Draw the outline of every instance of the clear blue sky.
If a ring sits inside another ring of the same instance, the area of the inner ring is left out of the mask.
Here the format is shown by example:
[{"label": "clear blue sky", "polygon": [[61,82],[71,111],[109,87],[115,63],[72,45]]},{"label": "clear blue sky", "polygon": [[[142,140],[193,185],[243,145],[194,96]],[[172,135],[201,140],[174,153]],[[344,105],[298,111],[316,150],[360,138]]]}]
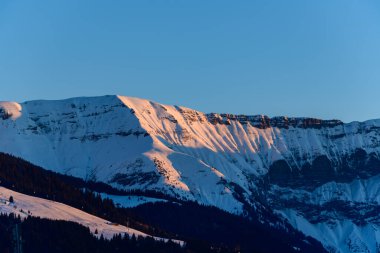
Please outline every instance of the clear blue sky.
[{"label": "clear blue sky", "polygon": [[347,121],[380,118],[380,1],[353,0],[283,1],[167,0],[136,1],[59,0],[0,0],[0,100],[60,99],[75,96],[88,96],[110,94],[118,94],[148,98],[162,103],[182,105],[207,112],[227,112],[234,113],[321,117],[326,118],[337,118]]}]

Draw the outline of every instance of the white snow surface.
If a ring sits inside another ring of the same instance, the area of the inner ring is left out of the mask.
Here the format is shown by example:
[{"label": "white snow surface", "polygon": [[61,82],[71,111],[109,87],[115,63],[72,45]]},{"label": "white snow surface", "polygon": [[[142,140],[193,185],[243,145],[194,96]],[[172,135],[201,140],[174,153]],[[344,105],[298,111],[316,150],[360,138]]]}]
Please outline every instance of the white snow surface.
[{"label": "white snow surface", "polygon": [[[19,214],[22,219],[30,215],[30,216],[44,218],[52,220],[62,220],[75,222],[89,228],[92,233],[95,233],[95,230],[98,230],[98,238],[102,235],[109,240],[115,235],[119,234],[132,236],[132,235],[144,237],[148,236],[160,240],[167,241],[168,239],[156,237],[153,237],[137,230],[121,225],[113,223],[64,204],[19,193],[0,186],[0,213],[5,214],[15,214],[17,217]],[[9,198],[12,195],[14,199],[14,203],[9,203]],[[184,243],[183,241],[173,240],[180,244]]]},{"label": "white snow surface", "polygon": [[380,231],[380,226],[377,224],[367,224],[359,227],[349,220],[336,220],[314,224],[311,223],[301,215],[295,211],[290,209],[286,209],[278,212],[282,215],[289,221],[291,225],[309,236],[313,237],[321,242],[329,252],[340,253],[350,252],[355,253],[374,253],[379,252]]},{"label": "white snow surface", "polygon": [[[332,252],[340,253],[351,252],[359,253],[363,252],[374,253],[380,251],[380,228],[378,218],[378,213],[368,217],[364,225],[357,225],[351,220],[344,217],[340,217],[339,214],[335,214],[327,221],[313,223],[307,220],[302,213],[292,209],[283,209],[276,211],[287,219],[294,227],[308,235],[313,237],[322,242],[322,244]],[[323,185],[310,192],[302,190],[293,190],[286,188],[286,194],[281,197],[290,200],[298,199],[301,203],[318,205],[319,206],[337,200],[347,202],[350,206],[359,205],[363,205],[361,212],[366,214],[366,203],[375,206],[380,204],[380,175],[365,180],[361,179],[357,179],[349,183],[341,183],[331,182]],[[272,187],[277,190],[281,187]]]},{"label": "white snow surface", "polygon": [[[102,96],[104,97],[77,98],[55,101],[32,101],[19,104],[0,104],[0,108],[12,111],[12,119],[0,119],[0,151],[21,157],[46,169],[83,178],[96,180],[108,183],[116,187],[131,190],[157,190],[177,197],[215,206],[232,213],[242,214],[244,204],[234,196],[233,186],[237,185],[246,192],[248,196],[257,191],[251,180],[267,173],[270,166],[274,161],[284,159],[290,164],[299,168],[306,163],[311,163],[317,156],[326,155],[332,162],[340,160],[342,156],[351,154],[359,148],[365,150],[369,153],[380,154],[380,120],[372,120],[365,122],[354,122],[327,128],[299,128],[291,127],[287,129],[273,127],[262,129],[232,120],[227,124],[211,124],[204,113],[180,106],[169,106],[142,99],[120,96]],[[347,198],[367,198],[352,190],[352,185],[344,185]],[[329,198],[328,193],[323,193],[321,198],[315,195],[316,201],[323,201],[323,198]],[[376,193],[371,190],[370,195],[377,200]],[[248,197],[246,201],[253,205]],[[377,189],[374,182],[372,189]]]}]

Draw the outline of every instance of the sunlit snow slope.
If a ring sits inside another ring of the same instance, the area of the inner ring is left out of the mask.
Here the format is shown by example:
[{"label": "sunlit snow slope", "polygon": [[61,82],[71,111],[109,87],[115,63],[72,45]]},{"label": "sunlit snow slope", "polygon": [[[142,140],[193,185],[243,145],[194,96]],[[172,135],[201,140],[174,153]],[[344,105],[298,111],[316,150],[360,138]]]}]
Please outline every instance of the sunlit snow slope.
[{"label": "sunlit snow slope", "polygon": [[[155,189],[176,197],[216,206],[230,212],[241,214],[250,206],[265,205],[288,219],[293,226],[317,238],[327,247],[338,252],[376,252],[378,243],[375,224],[378,218],[369,207],[379,207],[367,198],[358,196],[376,195],[377,188],[362,187],[354,180],[371,181],[380,171],[380,120],[344,124],[337,120],[324,121],[319,119],[235,115],[227,114],[207,114],[183,107],[164,105],[142,99],[118,96],[105,96],[92,98],[76,98],[58,101],[33,101],[20,104],[7,102],[0,103],[0,150],[21,157],[45,168],[87,179],[102,181],[122,189]],[[355,220],[349,205],[366,213],[365,218]],[[315,208],[327,214],[321,219],[316,219]],[[329,198],[325,201],[318,201],[321,192]],[[306,193],[307,201],[298,199]],[[339,211],[333,208],[339,208],[340,216],[332,215]],[[303,220],[311,224],[300,225]],[[369,234],[375,239],[367,240]],[[347,197],[341,201],[342,194]],[[348,223],[341,222],[348,219]]]},{"label": "sunlit snow slope", "polygon": [[[99,238],[102,234],[104,238],[110,239],[115,235],[121,234],[123,235],[147,237],[148,235],[140,231],[110,222],[95,216],[91,215],[80,210],[61,203],[56,202],[19,193],[0,186],[0,213],[5,214],[14,214],[21,217],[23,219],[29,216],[44,218],[54,220],[62,220],[75,222],[89,228],[92,233],[95,233],[96,229],[98,231],[97,235]],[[15,202],[11,203],[8,201],[10,196],[12,196]],[[153,237],[157,240],[169,240],[163,238]],[[184,243],[180,241],[175,241],[178,243]]]}]

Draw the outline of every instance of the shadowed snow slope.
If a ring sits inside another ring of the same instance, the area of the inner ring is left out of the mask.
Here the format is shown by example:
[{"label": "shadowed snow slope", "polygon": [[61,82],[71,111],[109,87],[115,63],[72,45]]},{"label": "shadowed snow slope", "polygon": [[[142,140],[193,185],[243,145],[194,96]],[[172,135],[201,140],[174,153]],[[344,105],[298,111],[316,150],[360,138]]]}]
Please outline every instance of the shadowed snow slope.
[{"label": "shadowed snow slope", "polygon": [[[317,119],[236,115],[226,114],[207,114],[183,107],[165,105],[142,99],[119,96],[106,96],[90,98],[76,98],[58,101],[32,101],[19,104],[0,103],[4,115],[0,121],[0,151],[13,154],[48,169],[86,179],[102,181],[119,188],[128,189],[157,190],[173,196],[215,206],[233,213],[242,214],[247,206],[266,205],[292,222],[298,217],[288,210],[297,211],[310,225],[299,226],[295,221],[290,224],[316,237],[333,250],[344,252],[362,252],[366,249],[375,253],[373,241],[363,239],[377,218],[373,217],[358,221],[349,216],[347,208],[340,209],[343,214],[339,217],[330,215],[327,219],[316,220],[312,212],[314,206],[322,208],[341,197],[339,189],[343,189],[345,198],[338,202],[358,206],[369,203],[363,195],[375,196],[376,187],[363,187],[355,183],[356,179],[369,180],[380,173],[380,120],[344,124],[336,119],[327,121]],[[310,197],[308,210],[295,200],[290,203],[288,199],[294,199],[305,191]],[[350,224],[331,227],[331,222],[339,223],[342,216],[349,219]],[[340,184],[322,198],[317,193],[331,188],[334,182]],[[329,228],[332,232],[321,237],[314,230],[324,231]],[[349,232],[333,234],[345,225]]]}]

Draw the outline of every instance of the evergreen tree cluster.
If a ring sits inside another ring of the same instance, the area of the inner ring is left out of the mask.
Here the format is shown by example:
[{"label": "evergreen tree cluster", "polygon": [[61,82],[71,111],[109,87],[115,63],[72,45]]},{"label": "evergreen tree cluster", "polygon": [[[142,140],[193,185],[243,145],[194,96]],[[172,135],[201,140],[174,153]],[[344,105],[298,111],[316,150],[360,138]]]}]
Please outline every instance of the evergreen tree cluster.
[{"label": "evergreen tree cluster", "polygon": [[[173,203],[154,202],[132,208],[132,211],[147,223],[154,227],[158,227],[164,230],[178,234],[195,244],[202,242],[229,248],[242,252],[297,252],[296,248],[301,249],[301,252],[316,253],[326,252],[321,243],[310,237],[307,237],[300,232],[294,230],[285,230],[281,227],[269,226],[256,220],[234,215],[223,211],[215,207],[209,206],[202,206],[192,202],[188,202],[179,204]],[[192,241],[192,238],[198,238],[198,241]]]},{"label": "evergreen tree cluster", "polygon": [[118,235],[114,236],[111,240],[107,240],[102,237],[98,238],[91,234],[89,229],[77,223],[66,221],[56,221],[34,217],[29,217],[23,221],[13,215],[0,215],[0,252],[5,253],[10,253],[14,251],[15,243],[13,231],[18,223],[20,227],[23,252],[28,253],[114,253],[122,252],[135,253],[146,253],[150,252],[163,253],[224,253],[228,253],[232,252],[213,249],[206,245],[193,245],[190,247],[185,246],[183,247],[171,241],[166,242],[154,240],[153,238],[131,237]]},{"label": "evergreen tree cluster", "polygon": [[0,252],[5,253],[12,253],[13,251],[13,242],[12,233],[14,225],[15,223],[19,221],[13,216],[15,215],[4,215],[0,214]]}]

